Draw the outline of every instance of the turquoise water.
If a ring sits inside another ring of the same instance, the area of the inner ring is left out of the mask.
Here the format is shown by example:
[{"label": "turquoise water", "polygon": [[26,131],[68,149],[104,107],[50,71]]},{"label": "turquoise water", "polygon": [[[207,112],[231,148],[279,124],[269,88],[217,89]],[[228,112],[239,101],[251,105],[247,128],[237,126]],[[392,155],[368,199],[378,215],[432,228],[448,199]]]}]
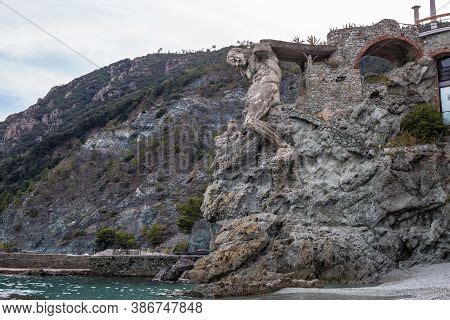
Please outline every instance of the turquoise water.
[{"label": "turquoise water", "polygon": [[180,297],[175,294],[185,290],[195,287],[189,284],[175,283],[156,283],[144,278],[113,278],[91,277],[65,276],[38,277],[32,276],[2,276],[0,278],[0,299],[39,299],[84,300],[94,300],[98,299],[109,300],[149,300],[153,299],[157,300],[172,299],[186,299],[186,297]]},{"label": "turquoise water", "polygon": [[[21,276],[17,275],[11,276],[0,275],[0,299],[21,299],[25,300],[29,299],[46,300],[143,300],[190,299],[187,297],[182,297],[177,294],[184,290],[193,289],[195,285],[179,283],[165,283],[153,282],[149,279],[143,278],[118,278],[96,277],[62,276],[50,276],[46,277],[30,276]],[[260,296],[248,297],[244,299],[307,300],[333,300],[337,299],[341,300],[366,299],[394,299],[391,297],[375,297],[343,294],[337,294],[326,292],[272,294]],[[331,285],[327,288],[347,288],[350,286]]]}]

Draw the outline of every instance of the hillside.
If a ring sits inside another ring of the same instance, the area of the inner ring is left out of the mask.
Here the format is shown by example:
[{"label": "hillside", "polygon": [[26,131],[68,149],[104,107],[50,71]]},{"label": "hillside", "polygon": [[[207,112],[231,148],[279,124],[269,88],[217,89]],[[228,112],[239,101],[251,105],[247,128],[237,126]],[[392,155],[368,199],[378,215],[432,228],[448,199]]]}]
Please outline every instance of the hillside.
[{"label": "hillside", "polygon": [[[42,99],[22,113],[10,116],[0,124],[0,230],[4,230],[3,244],[19,249],[48,252],[91,253],[95,250],[96,233],[106,227],[125,231],[127,236],[137,240],[133,247],[157,247],[161,250],[171,250],[180,243],[183,247],[193,236],[176,222],[184,208],[199,201],[212,178],[210,167],[214,158],[214,138],[224,131],[229,120],[241,118],[248,83],[225,62],[226,48],[218,51],[183,54],[154,54],[132,60],[121,61],[77,79],[66,85],[54,88]],[[284,102],[293,102],[298,94],[298,81],[292,71],[295,66],[288,65],[284,69],[282,92]],[[148,234],[159,229],[157,242]]]}]

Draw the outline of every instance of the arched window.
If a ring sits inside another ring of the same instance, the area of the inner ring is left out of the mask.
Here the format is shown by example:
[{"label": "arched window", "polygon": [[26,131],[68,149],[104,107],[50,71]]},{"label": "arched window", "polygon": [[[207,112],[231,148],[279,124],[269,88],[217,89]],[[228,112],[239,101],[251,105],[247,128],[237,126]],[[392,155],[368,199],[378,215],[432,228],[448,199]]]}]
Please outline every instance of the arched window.
[{"label": "arched window", "polygon": [[364,67],[364,63],[370,62],[367,57],[371,57],[372,61],[378,63],[379,66],[383,64],[387,66],[398,67],[403,65],[408,62],[414,61],[422,56],[422,49],[410,39],[405,37],[394,37],[384,36],[379,38],[378,38],[371,41],[361,50],[356,58],[354,65],[355,68],[360,68]]}]

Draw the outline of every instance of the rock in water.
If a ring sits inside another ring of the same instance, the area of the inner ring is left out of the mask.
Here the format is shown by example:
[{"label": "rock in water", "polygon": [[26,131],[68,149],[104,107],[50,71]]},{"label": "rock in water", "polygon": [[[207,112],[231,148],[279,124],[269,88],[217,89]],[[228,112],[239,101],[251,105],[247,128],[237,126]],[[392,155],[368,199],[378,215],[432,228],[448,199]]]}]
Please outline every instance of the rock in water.
[{"label": "rock in water", "polygon": [[165,269],[161,270],[153,280],[156,281],[178,281],[184,272],[190,270],[194,267],[194,263],[192,260],[188,259],[181,259],[175,263],[170,269]]},{"label": "rock in water", "polygon": [[155,275],[155,277],[151,280],[158,282],[163,281],[163,277],[168,271],[168,269],[166,268],[162,269]]}]

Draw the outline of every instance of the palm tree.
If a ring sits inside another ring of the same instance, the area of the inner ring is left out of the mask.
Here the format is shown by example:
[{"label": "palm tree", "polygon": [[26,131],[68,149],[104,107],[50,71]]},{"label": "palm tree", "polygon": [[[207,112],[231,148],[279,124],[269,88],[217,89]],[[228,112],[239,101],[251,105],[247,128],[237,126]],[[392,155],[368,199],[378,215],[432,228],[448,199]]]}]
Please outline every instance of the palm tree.
[{"label": "palm tree", "polygon": [[310,35],[307,39],[306,41],[308,44],[315,45],[319,45],[321,42],[321,40],[315,36],[314,35]]}]

